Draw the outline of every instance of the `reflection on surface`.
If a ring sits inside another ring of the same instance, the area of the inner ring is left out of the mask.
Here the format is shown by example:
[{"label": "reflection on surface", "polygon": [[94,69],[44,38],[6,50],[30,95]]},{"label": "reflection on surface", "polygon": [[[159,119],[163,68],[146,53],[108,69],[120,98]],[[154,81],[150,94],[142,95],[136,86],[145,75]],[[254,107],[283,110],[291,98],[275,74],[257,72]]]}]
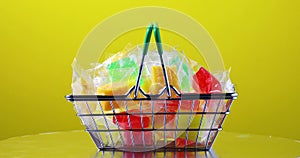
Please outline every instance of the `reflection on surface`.
[{"label": "reflection on surface", "polygon": [[132,152],[112,151],[100,151],[100,150],[95,154],[94,158],[120,158],[118,157],[127,158],[161,158],[159,157],[167,158],[171,157],[182,158],[188,158],[192,157],[203,158],[215,158],[217,157],[212,148],[211,150],[207,151],[197,151],[193,152],[189,151],[168,151],[140,152]]},{"label": "reflection on surface", "polygon": [[300,157],[300,141],[290,139],[266,136],[261,135],[247,134],[233,133],[222,131],[213,146],[213,150],[206,152],[156,152],[136,153],[124,152],[100,151],[96,153],[97,149],[87,132],[81,131],[67,131],[65,132],[56,132],[10,138],[5,140],[0,140],[0,158],[64,158],[68,157],[77,158],[85,158],[128,157],[136,157],[134,158],[143,157],[147,158],[150,157],[191,157],[208,158],[217,156],[222,158],[259,157]]}]

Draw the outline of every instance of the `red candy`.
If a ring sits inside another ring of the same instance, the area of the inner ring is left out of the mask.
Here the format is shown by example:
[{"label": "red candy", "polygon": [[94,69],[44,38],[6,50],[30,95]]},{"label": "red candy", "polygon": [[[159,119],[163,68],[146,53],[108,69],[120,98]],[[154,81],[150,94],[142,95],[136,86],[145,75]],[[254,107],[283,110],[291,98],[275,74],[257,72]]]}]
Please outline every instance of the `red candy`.
[{"label": "red candy", "polygon": [[[180,111],[185,112],[191,112],[192,109],[192,113],[193,112],[200,112],[200,108],[199,103],[200,105],[200,100],[182,100],[181,102]],[[194,101],[194,108],[193,105],[191,104],[193,104]],[[192,106],[193,107],[193,111],[192,108]]]},{"label": "red candy", "polygon": [[154,106],[155,111],[160,111],[162,108],[164,111],[165,105],[166,102],[166,109],[167,113],[169,111],[177,111],[179,103],[179,100],[173,100],[161,101],[157,100],[156,102],[155,100],[155,106],[154,104],[155,108]]},{"label": "red candy", "polygon": [[[174,121],[176,115],[175,113],[177,112],[178,108],[179,100],[170,100],[166,101],[156,101],[155,105],[155,110],[159,111],[157,112],[160,113],[167,113],[166,115],[166,119],[165,121],[168,126],[173,126],[175,122]],[[155,116],[154,114],[155,128],[163,128],[164,126],[164,114],[157,114]],[[172,114],[167,114],[169,113],[174,113]],[[165,105],[166,102],[166,107]]]},{"label": "red candy", "polygon": [[[119,127],[126,130],[130,129],[130,126],[131,124],[131,129],[138,129],[147,128],[151,125],[150,124],[151,119],[148,117],[144,115],[137,115],[139,114],[131,115],[132,114],[127,115],[127,113],[126,112],[122,112],[117,114],[115,119],[115,117],[113,117],[113,123],[116,124],[118,120]],[[144,134],[144,141],[145,145],[153,145],[152,132],[146,131],[147,132],[137,131],[132,131],[132,137],[131,136],[131,131],[125,131],[124,134],[124,141],[125,145],[133,146],[132,142],[132,140],[135,146],[136,145],[143,145],[143,132]],[[129,113],[139,113],[141,111],[137,110],[130,110]],[[128,117],[129,115],[130,123],[130,125],[128,123]],[[120,114],[124,114],[125,115],[120,115]],[[131,138],[133,137],[133,140]]]},{"label": "red candy", "polygon": [[212,75],[205,69],[202,66],[198,71],[193,77],[193,78],[195,81],[192,85],[196,92],[207,93],[220,93],[222,92],[222,88],[220,82]]},{"label": "red candy", "polygon": [[[150,118],[144,115],[133,115],[129,114],[130,123],[130,125],[128,124],[128,116],[126,112],[122,112],[120,113],[119,112],[117,116],[116,114],[116,119],[114,116],[113,119],[113,123],[116,124],[118,120],[119,127],[125,129],[130,129],[130,126],[131,124],[131,128],[134,129],[140,129],[149,127],[150,123]],[[136,114],[137,113],[140,111],[136,110]],[[118,115],[120,114],[124,114],[125,115]],[[133,112],[135,111],[131,111],[129,112]]]},{"label": "red candy", "polygon": [[184,147],[185,146],[185,142],[187,146],[191,145],[195,145],[197,143],[195,141],[189,140],[185,141],[187,140],[182,138],[177,138],[176,141],[176,147]]}]

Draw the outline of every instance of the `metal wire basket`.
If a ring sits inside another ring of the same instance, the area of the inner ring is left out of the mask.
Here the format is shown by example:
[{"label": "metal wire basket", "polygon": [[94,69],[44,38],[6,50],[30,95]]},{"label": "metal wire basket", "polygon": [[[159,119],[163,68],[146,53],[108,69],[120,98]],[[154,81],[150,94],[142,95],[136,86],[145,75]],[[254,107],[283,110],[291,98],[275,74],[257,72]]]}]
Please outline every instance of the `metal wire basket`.
[{"label": "metal wire basket", "polygon": [[[188,151],[205,150],[209,150],[222,127],[225,117],[229,114],[229,110],[233,100],[237,98],[237,93],[224,93],[212,94],[180,93],[176,88],[169,84],[168,76],[166,70],[162,56],[163,52],[161,45],[160,35],[158,27],[151,25],[147,31],[143,52],[142,60],[136,82],[135,86],[129,89],[127,93],[123,95],[116,95],[112,96],[102,95],[67,95],[66,99],[74,104],[77,111],[77,116],[80,117],[88,132],[97,146],[101,150],[143,151],[164,151],[183,150]],[[160,56],[161,65],[166,87],[158,94],[146,94],[140,87],[140,81],[143,68],[144,58],[146,56],[151,34],[153,28],[155,36],[158,52]],[[129,102],[133,102],[140,106],[138,111],[131,112]],[[109,104],[111,107],[111,112],[105,112],[103,108],[103,104]],[[115,106],[117,103],[125,108],[125,112],[119,112]],[[99,109],[97,114],[90,109],[95,108]],[[212,104],[216,105],[213,108],[208,107]],[[153,110],[158,108],[163,109],[159,111]],[[172,109],[175,104],[176,110]],[[171,93],[177,95],[172,97]],[[85,110],[77,110],[79,109],[87,109]]]}]

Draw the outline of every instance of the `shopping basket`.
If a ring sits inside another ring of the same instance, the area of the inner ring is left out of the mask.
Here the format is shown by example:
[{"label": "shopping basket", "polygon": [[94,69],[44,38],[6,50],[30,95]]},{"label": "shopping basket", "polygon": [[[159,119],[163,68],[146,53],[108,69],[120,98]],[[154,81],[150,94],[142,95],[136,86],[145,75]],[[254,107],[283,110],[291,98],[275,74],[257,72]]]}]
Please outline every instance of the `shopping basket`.
[{"label": "shopping basket", "polygon": [[[88,132],[97,146],[101,150],[141,151],[164,151],[183,150],[188,151],[209,150],[222,127],[225,117],[229,114],[229,110],[233,100],[237,98],[237,93],[217,93],[209,94],[187,93],[181,93],[172,85],[170,85],[164,61],[162,56],[163,52],[158,25],[150,25],[147,30],[143,49],[143,53],[135,85],[129,89],[127,93],[123,95],[67,95],[66,99],[74,104],[75,108],[79,106],[84,106],[87,110],[83,112],[77,110],[77,116],[80,117]],[[154,33],[158,52],[165,82],[165,87],[161,90],[159,94],[147,94],[140,87],[141,76],[145,57],[146,57],[152,32],[152,29]],[[136,102],[139,106],[139,111],[129,112],[128,101]],[[125,112],[120,113],[115,106],[114,102],[122,102],[125,108]],[[108,102],[111,106],[111,112],[104,112],[103,105],[104,102]],[[101,113],[93,113],[91,109],[91,105],[96,105]],[[126,119],[127,128],[121,127],[120,118]],[[178,108],[174,111],[168,110],[170,104],[175,104]],[[154,110],[156,106],[162,106],[164,110],[158,112]],[[216,104],[216,108],[208,110],[209,104]],[[152,110],[144,112],[145,106],[150,106]],[[201,102],[204,108],[195,108]],[[151,126],[146,125],[146,121],[151,122]],[[188,104],[189,109],[182,109]],[[162,124],[162,127],[155,126],[155,124]],[[115,121],[113,123],[107,118],[111,118]],[[103,126],[99,127],[99,119]],[[151,120],[145,120],[146,116]],[[170,94],[176,94],[176,97]],[[191,138],[191,133],[194,136]],[[161,121],[160,123],[157,118]]]}]

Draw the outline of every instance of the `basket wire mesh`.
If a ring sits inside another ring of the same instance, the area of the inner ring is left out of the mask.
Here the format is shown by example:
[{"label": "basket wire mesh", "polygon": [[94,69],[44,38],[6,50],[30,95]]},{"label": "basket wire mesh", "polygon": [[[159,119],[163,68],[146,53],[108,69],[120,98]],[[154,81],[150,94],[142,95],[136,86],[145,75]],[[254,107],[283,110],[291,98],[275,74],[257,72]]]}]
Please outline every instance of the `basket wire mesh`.
[{"label": "basket wire mesh", "polygon": [[[147,30],[144,46],[142,59],[135,86],[129,89],[127,93],[123,95],[67,95],[66,99],[74,104],[77,109],[77,115],[82,121],[97,147],[102,150],[142,151],[167,151],[182,150],[186,151],[205,150],[209,150],[222,127],[225,117],[229,114],[229,110],[233,100],[237,98],[237,93],[222,93],[212,94],[180,93],[176,88],[169,84],[168,76],[166,70],[162,56],[163,52],[161,42],[159,30],[157,26],[150,25]],[[152,29],[154,30],[155,38],[166,87],[158,94],[146,94],[139,86],[145,58],[151,37]],[[129,101],[138,102],[140,111],[130,112]],[[125,113],[119,113],[113,102],[118,102],[125,106]],[[103,108],[103,102],[109,102],[111,108],[111,112],[105,112]],[[119,122],[120,118],[126,118],[129,128],[122,128],[120,124],[124,124],[124,122]],[[170,111],[168,105],[176,103],[179,110],[175,111]],[[214,110],[208,110],[208,106],[213,102],[216,106]],[[194,118],[198,118],[199,121],[196,125],[190,126]],[[158,112],[153,109],[163,105],[163,111]],[[190,133],[196,136],[191,144],[189,136]],[[98,120],[102,120],[101,124],[103,124],[105,128],[99,128]],[[96,106],[100,112],[96,113],[91,109]],[[151,126],[146,125],[145,117],[151,118],[146,122],[150,122]],[[152,109],[145,112],[144,108],[149,105]],[[184,109],[182,105],[190,104],[189,109]],[[200,109],[196,108],[200,102],[204,107]],[[187,118],[182,127],[182,118]],[[113,125],[108,121],[112,119],[115,121]],[[160,124],[163,119],[162,126],[157,127],[156,124]],[[181,139],[177,139],[179,135],[185,137]],[[172,91],[177,97],[171,96]],[[83,108],[88,109],[84,111],[78,110]],[[208,118],[210,121],[203,121]],[[132,126],[139,126],[137,129]],[[202,137],[204,132],[206,137]],[[141,119],[137,122],[135,119]]]}]

